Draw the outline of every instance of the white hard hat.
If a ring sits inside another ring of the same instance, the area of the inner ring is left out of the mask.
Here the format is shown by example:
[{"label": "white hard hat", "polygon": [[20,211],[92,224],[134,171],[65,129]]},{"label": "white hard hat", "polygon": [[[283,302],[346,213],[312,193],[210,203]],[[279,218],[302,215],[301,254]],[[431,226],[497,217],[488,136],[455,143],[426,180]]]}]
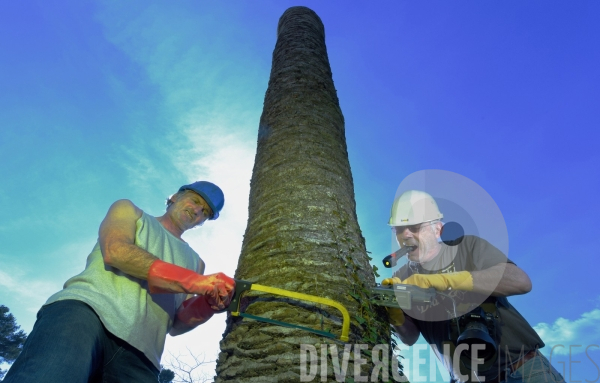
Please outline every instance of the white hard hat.
[{"label": "white hard hat", "polygon": [[391,209],[390,219],[388,225],[393,226],[406,226],[442,219],[443,215],[439,210],[436,202],[431,195],[425,192],[416,190],[410,190],[405,192],[395,199]]}]

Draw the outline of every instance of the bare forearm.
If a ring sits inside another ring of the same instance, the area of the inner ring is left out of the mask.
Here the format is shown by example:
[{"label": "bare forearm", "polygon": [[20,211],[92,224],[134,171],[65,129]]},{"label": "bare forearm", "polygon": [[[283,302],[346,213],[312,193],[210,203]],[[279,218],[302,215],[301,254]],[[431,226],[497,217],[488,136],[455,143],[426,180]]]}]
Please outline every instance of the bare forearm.
[{"label": "bare forearm", "polygon": [[473,291],[496,296],[507,296],[525,294],[531,290],[531,281],[525,272],[512,263],[497,265],[485,270],[471,272],[473,280]]},{"label": "bare forearm", "polygon": [[136,227],[137,220],[142,216],[143,212],[138,208],[129,200],[119,200],[112,204],[106,216],[100,225],[99,234],[99,242],[102,254],[105,264],[112,266],[134,277],[142,279],[147,279],[150,266],[157,258],[139,247],[135,245]]},{"label": "bare forearm", "polygon": [[102,250],[105,263],[118,269],[131,276],[145,280],[148,278],[148,274],[150,267],[154,261],[158,259],[157,257],[146,251],[134,244],[122,243],[115,243]]}]

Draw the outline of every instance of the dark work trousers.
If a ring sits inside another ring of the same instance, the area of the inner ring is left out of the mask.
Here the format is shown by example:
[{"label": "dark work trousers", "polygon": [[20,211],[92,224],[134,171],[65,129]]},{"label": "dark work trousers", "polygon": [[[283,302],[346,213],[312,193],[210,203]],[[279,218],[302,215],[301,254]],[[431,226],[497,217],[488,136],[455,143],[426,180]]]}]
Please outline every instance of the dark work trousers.
[{"label": "dark work trousers", "polygon": [[3,383],[99,383],[134,383],[157,382],[159,371],[141,352],[107,331],[93,309],[86,304],[76,300],[63,300],[42,307],[37,315],[37,320],[32,331],[29,335],[21,353],[6,375]]}]

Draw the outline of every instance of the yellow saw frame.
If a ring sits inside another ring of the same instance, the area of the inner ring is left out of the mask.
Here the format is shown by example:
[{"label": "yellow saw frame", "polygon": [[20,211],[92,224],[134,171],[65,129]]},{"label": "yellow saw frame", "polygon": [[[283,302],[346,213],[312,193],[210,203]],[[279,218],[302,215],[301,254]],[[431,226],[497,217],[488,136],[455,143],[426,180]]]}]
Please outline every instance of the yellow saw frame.
[{"label": "yellow saw frame", "polygon": [[337,308],[342,314],[343,319],[341,335],[339,339],[344,342],[348,342],[348,338],[350,323],[350,318],[347,309],[340,303],[331,299],[316,296],[307,294],[290,291],[278,288],[265,286],[241,280],[235,280],[236,284],[235,293],[230,304],[226,310],[230,312],[234,316],[239,316],[255,320],[287,327],[296,328],[311,332],[323,336],[336,339],[336,336],[330,332],[317,330],[310,328],[293,324],[252,315],[240,311],[240,304],[243,294],[248,291],[257,291],[291,298],[296,300],[307,301],[325,305]]}]

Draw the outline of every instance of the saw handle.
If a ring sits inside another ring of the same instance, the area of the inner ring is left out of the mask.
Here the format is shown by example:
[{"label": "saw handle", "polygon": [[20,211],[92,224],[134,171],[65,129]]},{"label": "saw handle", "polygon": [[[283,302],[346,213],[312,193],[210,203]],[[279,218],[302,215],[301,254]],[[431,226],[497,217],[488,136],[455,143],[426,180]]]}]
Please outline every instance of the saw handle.
[{"label": "saw handle", "polygon": [[252,283],[247,281],[234,279],[235,283],[235,291],[231,300],[230,305],[220,312],[226,311],[231,312],[239,312],[240,307],[240,300],[243,293],[252,289]]}]

